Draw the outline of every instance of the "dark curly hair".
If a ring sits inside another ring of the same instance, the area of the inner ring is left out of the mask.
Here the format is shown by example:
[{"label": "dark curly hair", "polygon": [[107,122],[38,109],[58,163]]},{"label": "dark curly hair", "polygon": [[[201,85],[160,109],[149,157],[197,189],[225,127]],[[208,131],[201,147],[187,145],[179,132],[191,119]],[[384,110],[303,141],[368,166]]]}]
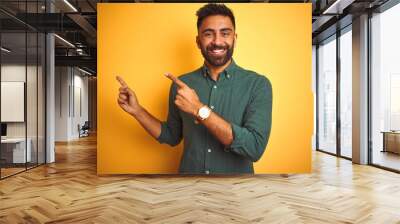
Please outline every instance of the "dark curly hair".
[{"label": "dark curly hair", "polygon": [[204,19],[209,16],[217,15],[228,16],[231,20],[234,27],[235,29],[235,18],[233,13],[226,5],[217,3],[209,3],[200,8],[196,13],[197,17],[198,17],[197,22],[197,30],[200,27]]}]

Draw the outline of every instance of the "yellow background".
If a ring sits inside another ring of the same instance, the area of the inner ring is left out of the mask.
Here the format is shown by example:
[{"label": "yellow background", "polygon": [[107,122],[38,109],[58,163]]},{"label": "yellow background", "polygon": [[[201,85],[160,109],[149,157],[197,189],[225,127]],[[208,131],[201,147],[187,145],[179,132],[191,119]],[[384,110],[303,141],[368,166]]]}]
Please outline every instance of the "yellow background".
[{"label": "yellow background", "polygon": [[[195,12],[205,4],[167,4],[163,3],[109,4],[98,4],[98,143],[97,164],[98,174],[142,174],[177,173],[183,146],[182,142],[177,148],[160,144],[143,130],[138,122],[119,108],[117,101],[119,83],[114,79],[117,74],[123,77],[131,88],[135,91],[141,104],[150,112],[161,120],[165,120],[167,115],[169,86],[171,81],[162,75],[168,71],[178,76],[202,66],[203,58],[195,43],[195,38],[197,33]],[[262,158],[254,165],[256,173],[302,173],[311,171],[311,144],[313,124],[313,106],[311,66],[311,4],[275,4],[253,3],[251,4],[227,4],[234,12],[236,20],[237,43],[233,57],[238,65],[267,76],[273,86],[273,97],[272,128],[269,142]]]}]

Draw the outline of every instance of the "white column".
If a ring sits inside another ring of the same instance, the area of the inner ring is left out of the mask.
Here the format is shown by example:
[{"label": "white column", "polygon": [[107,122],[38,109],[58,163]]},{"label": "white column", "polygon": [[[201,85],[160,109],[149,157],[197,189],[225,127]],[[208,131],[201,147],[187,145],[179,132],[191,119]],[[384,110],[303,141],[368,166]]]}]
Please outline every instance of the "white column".
[{"label": "white column", "polygon": [[353,51],[352,60],[353,64],[352,69],[353,69],[352,90],[353,97],[352,104],[352,162],[359,164],[368,164],[368,15],[364,14],[359,17],[353,19],[352,30],[352,53]]},{"label": "white column", "polygon": [[[50,33],[46,35],[46,163],[50,163],[55,162],[55,147],[54,143],[55,127],[55,45],[54,34]],[[47,12],[54,12],[54,6],[50,1],[46,1]]]},{"label": "white column", "polygon": [[51,163],[55,161],[55,148],[54,144],[55,124],[55,69],[54,71],[55,65],[55,55],[54,51],[55,46],[54,41],[54,35],[50,33],[46,37],[46,50],[47,48],[46,55],[47,64],[46,71],[46,86],[47,84],[46,99],[47,104],[46,113],[47,117],[46,118],[46,146],[47,144],[46,153],[46,163]]}]

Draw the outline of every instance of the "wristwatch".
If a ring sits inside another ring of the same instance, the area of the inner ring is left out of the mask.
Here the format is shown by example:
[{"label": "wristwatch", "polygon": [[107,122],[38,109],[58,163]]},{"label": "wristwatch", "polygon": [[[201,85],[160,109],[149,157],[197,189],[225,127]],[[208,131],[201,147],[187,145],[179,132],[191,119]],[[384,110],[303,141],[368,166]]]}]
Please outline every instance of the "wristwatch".
[{"label": "wristwatch", "polygon": [[201,107],[198,111],[198,116],[200,120],[204,120],[206,119],[210,116],[211,112],[211,109],[207,106],[205,105]]}]

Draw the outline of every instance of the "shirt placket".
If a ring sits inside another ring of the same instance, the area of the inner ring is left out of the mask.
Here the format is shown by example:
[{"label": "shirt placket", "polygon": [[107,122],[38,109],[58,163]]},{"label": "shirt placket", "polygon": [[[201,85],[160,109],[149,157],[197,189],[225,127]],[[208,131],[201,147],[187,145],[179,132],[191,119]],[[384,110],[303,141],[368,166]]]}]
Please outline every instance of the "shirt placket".
[{"label": "shirt placket", "polygon": [[[218,90],[221,86],[222,81],[221,83],[223,73],[221,73],[218,81],[214,81],[209,77],[207,77],[210,89],[210,95],[208,105],[208,106],[213,112],[216,108],[216,105],[218,101]],[[213,151],[217,149],[213,149],[211,143],[209,133],[210,132],[206,131],[206,139],[205,158],[204,162],[205,174],[209,174],[213,172],[212,167],[211,159],[213,155]]]}]

